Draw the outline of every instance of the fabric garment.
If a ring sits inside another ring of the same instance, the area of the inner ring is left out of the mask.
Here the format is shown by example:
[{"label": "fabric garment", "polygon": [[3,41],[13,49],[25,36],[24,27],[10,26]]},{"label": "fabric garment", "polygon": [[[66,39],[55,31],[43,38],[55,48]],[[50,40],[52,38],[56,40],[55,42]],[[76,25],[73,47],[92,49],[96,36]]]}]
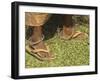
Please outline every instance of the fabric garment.
[{"label": "fabric garment", "polygon": [[46,22],[50,17],[52,15],[45,13],[39,13],[29,12],[25,12],[25,25],[28,26],[41,26],[46,23]]}]

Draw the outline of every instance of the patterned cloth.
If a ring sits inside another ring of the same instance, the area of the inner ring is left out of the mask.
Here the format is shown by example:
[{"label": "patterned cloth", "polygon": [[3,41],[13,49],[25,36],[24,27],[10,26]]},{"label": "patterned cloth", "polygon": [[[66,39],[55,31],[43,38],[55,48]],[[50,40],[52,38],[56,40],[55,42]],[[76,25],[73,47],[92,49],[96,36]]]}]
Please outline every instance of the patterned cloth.
[{"label": "patterned cloth", "polygon": [[46,22],[50,17],[52,15],[45,13],[39,13],[29,12],[25,12],[25,25],[28,26],[41,26],[46,23]]}]

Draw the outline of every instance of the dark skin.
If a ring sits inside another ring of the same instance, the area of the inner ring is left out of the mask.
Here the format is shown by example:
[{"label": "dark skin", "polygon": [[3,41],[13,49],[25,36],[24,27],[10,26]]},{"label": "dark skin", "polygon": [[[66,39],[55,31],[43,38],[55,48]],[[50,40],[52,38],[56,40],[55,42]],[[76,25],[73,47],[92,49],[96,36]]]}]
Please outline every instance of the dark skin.
[{"label": "dark skin", "polygon": [[62,32],[63,32],[62,36],[65,37],[70,36],[73,32],[73,28],[72,15],[64,15],[63,18],[63,28]]},{"label": "dark skin", "polygon": [[[31,37],[31,41],[34,42],[39,41],[37,40],[41,40],[42,34],[42,28],[44,27],[40,26],[38,27],[34,27],[33,32]],[[41,42],[33,46],[37,49],[43,49],[47,50],[47,48],[43,41],[41,41]],[[50,57],[51,54],[50,53],[42,52],[38,52],[43,55],[40,56],[45,57]]]},{"label": "dark skin", "polygon": [[[73,25],[72,20],[72,15],[65,15],[61,16],[63,17],[63,28],[62,32],[63,32],[62,36],[66,37],[72,34],[73,30],[73,26],[71,25]],[[44,27],[41,26],[37,26],[39,27],[32,27],[34,28],[33,31],[31,38],[32,43],[33,42],[37,42],[35,41],[41,40],[42,34],[42,28]],[[41,41],[41,42],[35,45],[34,45],[36,49],[43,49],[47,50],[47,48],[43,41]],[[42,57],[50,57],[51,53],[40,52],[41,55],[42,53]]]}]

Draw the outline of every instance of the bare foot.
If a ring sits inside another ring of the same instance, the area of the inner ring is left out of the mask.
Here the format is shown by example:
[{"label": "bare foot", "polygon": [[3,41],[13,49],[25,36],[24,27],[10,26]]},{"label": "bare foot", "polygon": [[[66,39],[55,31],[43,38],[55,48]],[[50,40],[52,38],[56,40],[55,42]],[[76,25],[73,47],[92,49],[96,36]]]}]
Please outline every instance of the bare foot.
[{"label": "bare foot", "polygon": [[[33,56],[37,57],[38,59],[40,59],[40,60],[51,60],[51,59],[54,59],[54,55],[49,50],[47,47],[44,43],[43,41],[40,41],[39,43],[36,44],[33,44],[33,45],[29,45],[29,48],[28,49],[29,49],[28,51],[31,53]],[[34,51],[36,51],[35,53]],[[33,43],[34,43],[34,42]],[[31,50],[30,50],[31,49]],[[29,50],[30,50],[30,51]],[[30,51],[31,51],[31,52]]]},{"label": "bare foot", "polygon": [[88,34],[78,31],[74,31],[76,30],[72,27],[70,27],[66,28],[68,27],[63,27],[63,29],[60,33],[60,38],[63,39],[68,39],[66,40],[75,39],[73,38],[78,39],[86,39],[88,36]]},{"label": "bare foot", "polygon": [[70,40],[73,34],[74,30],[72,27],[66,27],[64,26],[60,33],[60,38],[69,40],[69,38]]}]

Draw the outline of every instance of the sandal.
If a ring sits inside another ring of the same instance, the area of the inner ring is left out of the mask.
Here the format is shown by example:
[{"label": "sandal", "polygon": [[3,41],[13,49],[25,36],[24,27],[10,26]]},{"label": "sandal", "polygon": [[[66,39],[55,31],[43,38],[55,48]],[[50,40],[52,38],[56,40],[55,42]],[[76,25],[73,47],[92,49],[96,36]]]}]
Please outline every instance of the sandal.
[{"label": "sandal", "polygon": [[73,34],[72,39],[75,38],[77,38],[84,39],[88,37],[88,34],[87,33],[79,32],[81,31],[77,31]]},{"label": "sandal", "polygon": [[[34,46],[36,45],[43,41],[44,37],[43,35],[41,39],[41,40],[38,41],[33,43],[34,42],[28,41],[30,43],[26,45],[26,51],[30,53],[30,54],[34,56],[38,59],[41,60],[41,61],[54,59],[54,57],[50,52],[47,46],[46,45],[47,49],[48,50],[43,49],[39,49],[38,47],[38,49]],[[43,53],[44,53],[44,54],[43,55]]]},{"label": "sandal", "polygon": [[69,35],[63,36],[63,32],[62,31],[59,33],[59,37],[62,39],[68,40],[76,38],[80,39],[84,39],[88,37],[88,34],[78,31],[74,32],[72,32],[72,34],[68,36]]}]

